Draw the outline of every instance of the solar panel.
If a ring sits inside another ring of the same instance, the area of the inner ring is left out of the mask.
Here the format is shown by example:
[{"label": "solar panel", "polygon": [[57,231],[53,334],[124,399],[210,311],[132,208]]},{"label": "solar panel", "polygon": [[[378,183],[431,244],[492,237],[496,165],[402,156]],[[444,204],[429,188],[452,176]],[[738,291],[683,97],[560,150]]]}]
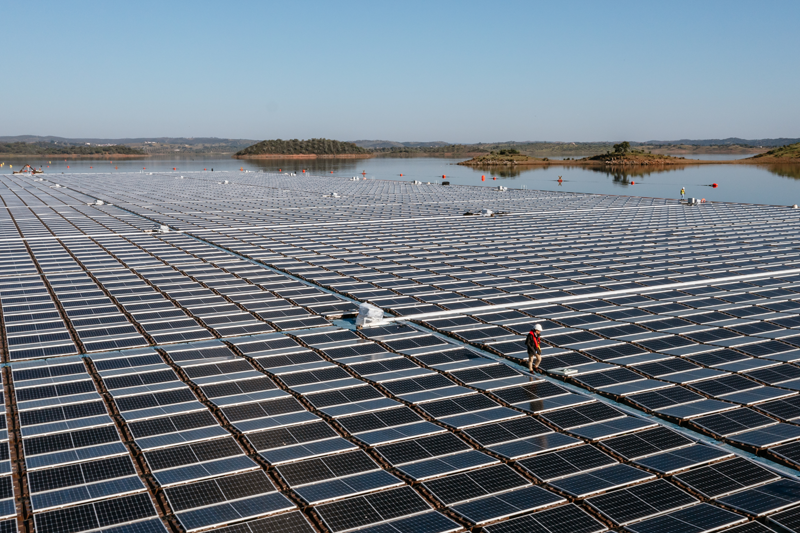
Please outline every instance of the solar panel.
[{"label": "solar panel", "polygon": [[686,492],[664,480],[660,479],[654,481],[592,497],[587,499],[586,503],[617,525],[623,525],[697,504],[698,500]]},{"label": "solar panel", "polygon": [[165,489],[165,493],[171,506],[182,525],[189,531],[244,519],[273,514],[295,508],[294,504],[278,492],[264,472],[254,471],[214,479],[181,485]]},{"label": "solar panel", "polygon": [[723,413],[697,418],[692,422],[697,426],[717,435],[728,436],[745,431],[771,425],[776,423],[776,421],[750,409],[741,408]]},{"label": "solar panel", "polygon": [[612,458],[591,445],[585,445],[552,452],[519,461],[519,465],[539,479],[545,481],[557,479],[567,476],[600,468],[618,463]]},{"label": "solar panel", "polygon": [[559,533],[575,532],[580,533],[599,533],[607,530],[606,526],[573,503],[537,512],[507,521],[491,525],[484,528],[487,533],[518,533],[536,531]]},{"label": "solar panel", "polygon": [[624,413],[610,406],[603,403],[590,403],[590,404],[543,414],[543,418],[563,429],[567,429],[576,428],[598,422],[624,417]]},{"label": "solar panel", "polygon": [[144,457],[160,484],[166,486],[191,480],[200,479],[226,473],[232,473],[254,469],[258,466],[246,456],[231,437],[144,452]]},{"label": "solar panel", "polygon": [[119,456],[89,462],[30,472],[28,476],[32,507],[35,512],[110,496],[145,491],[145,486],[139,478],[130,458],[126,456]]},{"label": "solar panel", "polygon": [[474,470],[428,481],[423,483],[424,488],[431,493],[440,501],[446,505],[451,505],[466,502],[491,495],[495,493],[501,493],[528,486],[529,482],[507,465],[497,465],[482,469]]},{"label": "solar panel", "polygon": [[711,531],[729,526],[737,525],[746,521],[745,517],[706,503],[702,503],[698,505],[676,511],[627,526],[628,530],[637,533],[651,532],[677,528],[683,531]]},{"label": "solar panel", "polygon": [[677,482],[708,498],[718,498],[754,486],[779,479],[775,473],[743,458],[735,458],[729,460],[695,469],[675,476]]},{"label": "solar panel", "polygon": [[638,432],[601,441],[601,445],[617,455],[629,460],[637,459],[665,451],[681,448],[691,445],[694,441],[676,432],[664,427],[660,427]]},{"label": "solar panel", "polygon": [[315,509],[327,527],[332,531],[344,531],[358,527],[382,523],[402,517],[427,512],[431,507],[409,487],[402,487],[386,491],[348,499],[342,501],[319,505]]},{"label": "solar panel", "polygon": [[745,490],[735,494],[718,499],[719,502],[726,506],[740,511],[752,516],[760,516],[782,510],[795,504],[797,495],[800,491],[800,483],[786,479],[782,479],[761,486]]},{"label": "solar panel", "polygon": [[[68,530],[74,532],[94,530],[124,524],[140,523],[144,520],[156,517],[156,512],[148,494],[138,494],[120,498],[91,503],[65,509],[55,510],[36,514],[34,518],[37,531],[52,532]],[[156,520],[152,526],[147,524],[145,531],[165,531],[163,524]]]},{"label": "solar panel", "polygon": [[[486,188],[422,187],[392,180],[344,181],[338,178],[244,173],[225,187],[199,171],[183,182],[160,175],[137,174],[135,188],[124,174],[59,176],[69,187],[55,188],[20,177],[1,177],[8,207],[0,223],[14,235],[42,237],[0,245],[0,295],[13,361],[78,353],[73,337],[88,351],[110,350],[90,357],[128,433],[149,459],[172,457],[155,472],[156,481],[169,489],[261,471],[243,451],[201,460],[195,451],[230,438],[209,408],[275,468],[322,463],[357,452],[356,441],[372,447],[406,478],[429,484],[503,470],[498,459],[559,464],[554,455],[587,448],[586,439],[625,462],[583,468],[550,481],[561,485],[512,487],[443,506],[464,525],[513,530],[593,530],[605,527],[593,519],[566,520],[571,504],[540,511],[570,495],[635,489],[655,475],[679,475],[731,461],[731,452],[689,440],[656,423],[659,416],[786,463],[800,464],[793,400],[800,349],[789,328],[797,328],[794,277],[771,278],[772,270],[794,266],[793,221],[781,210],[782,232],[774,233],[775,207],[722,203],[689,210],[663,199],[509,190],[501,195]],[[24,456],[30,473],[129,457],[93,381],[77,357],[68,363],[11,368],[23,443],[55,450],[64,437],[110,427],[115,440]],[[226,501],[190,509],[177,519],[191,531],[237,522],[242,530],[308,529],[310,525],[282,503],[268,491],[243,498],[237,510]],[[395,478],[380,467],[299,484],[310,502],[360,498],[356,481],[371,495],[386,492]],[[324,319],[355,307],[352,301],[371,301],[396,317],[424,316],[426,328],[396,323],[353,332]],[[537,322],[544,325],[545,351],[539,377],[531,377],[448,338],[517,363],[525,359],[523,336]],[[427,507],[423,512],[368,523],[366,527],[389,531],[451,531],[462,527]],[[705,526],[692,515],[677,515],[697,505],[626,521],[628,529],[656,520],[702,530]],[[552,376],[648,412],[655,418],[638,418],[558,384]],[[536,225],[516,217],[463,217],[464,209],[522,212],[534,205]],[[138,213],[182,230],[154,236]],[[160,346],[135,353],[120,349],[144,342],[140,330]],[[53,289],[54,301],[29,255],[28,246]],[[99,196],[126,206],[85,206]],[[321,197],[334,184],[345,193],[338,199]],[[369,220],[370,233],[352,227],[353,220]],[[17,194],[42,197],[25,207]],[[280,513],[267,519],[247,508]],[[136,521],[143,531],[158,518]],[[749,225],[729,224],[746,216]],[[63,323],[55,303],[67,311]],[[563,520],[544,520],[563,511]]]}]

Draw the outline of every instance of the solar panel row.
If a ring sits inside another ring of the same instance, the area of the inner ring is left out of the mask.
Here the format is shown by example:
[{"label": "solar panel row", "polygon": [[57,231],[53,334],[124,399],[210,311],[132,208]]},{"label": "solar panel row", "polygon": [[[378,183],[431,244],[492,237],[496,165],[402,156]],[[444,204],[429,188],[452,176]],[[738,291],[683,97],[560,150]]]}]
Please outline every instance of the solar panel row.
[{"label": "solar panel row", "polygon": [[[46,353],[13,351],[10,338],[31,338],[20,346],[68,346],[85,356],[12,363],[15,408],[36,527],[45,530],[93,531],[111,529],[164,530],[157,513],[191,531],[213,528],[259,531],[456,531],[477,526],[486,531],[651,531],[662,528],[697,531],[764,527],[752,518],[793,530],[798,501],[796,481],[762,465],[557,383],[558,378],[741,446],[760,447],[790,463],[795,442],[793,331],[796,326],[793,214],[770,207],[714,204],[693,210],[659,199],[419,186],[397,182],[335,182],[343,197],[326,197],[331,179],[245,174],[230,185],[199,172],[179,181],[172,176],[58,176],[69,188],[16,176],[0,178],[10,256],[0,264],[0,289],[7,354],[11,360],[38,358]],[[350,299],[370,302],[399,317],[415,317],[442,335],[401,323],[352,332],[324,319],[355,310]],[[544,379],[532,377],[460,343],[519,360],[522,336],[535,321],[545,324]],[[147,234],[155,220],[191,234]],[[510,214],[491,218],[462,216],[486,207]],[[156,511],[148,489],[160,488],[166,499]],[[60,326],[71,341],[46,337]]]}]

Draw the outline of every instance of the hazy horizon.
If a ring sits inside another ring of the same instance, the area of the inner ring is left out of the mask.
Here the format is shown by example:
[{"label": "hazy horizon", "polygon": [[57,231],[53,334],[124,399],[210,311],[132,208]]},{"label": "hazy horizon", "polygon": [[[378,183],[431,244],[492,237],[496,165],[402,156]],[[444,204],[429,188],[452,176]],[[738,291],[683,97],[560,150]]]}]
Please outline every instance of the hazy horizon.
[{"label": "hazy horizon", "polygon": [[800,12],[798,2],[777,1],[755,8],[751,2],[674,2],[669,4],[577,2],[551,3],[406,2],[402,6],[364,2],[326,3],[237,3],[234,8],[210,2],[64,3],[48,1],[10,3],[4,7],[5,20],[19,33],[5,41],[0,135],[44,134],[70,138],[203,137],[254,139],[324,137],[343,140],[441,140],[454,143],[494,142],[488,139],[563,139],[565,143],[607,140],[754,139],[799,137],[800,37],[795,28]]},{"label": "hazy horizon", "polygon": [[[507,143],[530,144],[546,143],[553,144],[599,144],[624,141],[643,144],[652,143],[702,142],[738,140],[751,142],[766,141],[799,141],[800,137],[789,138],[783,137],[771,137],[760,139],[747,139],[736,137],[727,137],[718,139],[610,139],[582,141],[560,140],[520,140],[516,139],[496,140],[481,140],[466,144],[500,144]],[[180,139],[191,140],[250,141],[259,142],[267,139],[249,139],[238,137],[221,137],[217,136],[201,137],[177,137],[155,136],[119,137],[99,137],[95,136],[67,137],[53,135],[21,134],[19,135],[0,135],[0,142],[37,142],[24,139],[38,138],[45,142],[49,139],[62,139],[66,141],[82,142],[99,141],[107,142],[112,141],[129,142],[144,140],[161,139],[174,141]],[[355,143],[376,143],[429,144],[444,143],[459,144],[444,139],[412,140],[388,139],[334,139],[339,141]],[[274,139],[287,140],[293,139],[277,137]],[[310,139],[315,137],[300,138],[300,140]]]}]

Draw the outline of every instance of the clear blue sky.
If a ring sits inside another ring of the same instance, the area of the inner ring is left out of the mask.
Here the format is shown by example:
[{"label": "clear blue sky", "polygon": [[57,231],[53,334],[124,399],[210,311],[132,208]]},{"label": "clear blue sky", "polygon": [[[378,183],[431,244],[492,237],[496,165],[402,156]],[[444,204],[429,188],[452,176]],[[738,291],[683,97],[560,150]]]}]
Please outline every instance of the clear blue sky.
[{"label": "clear blue sky", "polygon": [[24,1],[3,2],[0,101],[0,135],[34,134],[73,137],[206,136],[261,139],[325,137],[339,139],[443,140],[453,142],[517,140],[557,140],[570,141],[742,137],[800,137],[800,1],[548,1],[492,2],[427,0],[395,2],[305,1]]}]

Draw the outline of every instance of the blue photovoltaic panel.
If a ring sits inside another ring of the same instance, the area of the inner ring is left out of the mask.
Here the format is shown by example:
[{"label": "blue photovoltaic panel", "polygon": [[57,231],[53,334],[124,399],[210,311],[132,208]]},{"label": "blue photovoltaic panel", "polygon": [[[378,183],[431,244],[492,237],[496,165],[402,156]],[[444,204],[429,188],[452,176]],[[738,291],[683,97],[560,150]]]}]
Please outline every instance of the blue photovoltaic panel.
[{"label": "blue photovoltaic panel", "polygon": [[[127,498],[147,496],[139,471],[129,473],[130,452],[119,435],[131,439],[186,530],[309,531],[309,522],[293,510],[292,500],[310,503],[309,513],[331,530],[456,531],[463,527],[436,511],[402,480],[419,480],[450,515],[489,531],[603,531],[596,512],[634,532],[686,526],[698,530],[735,526],[746,516],[775,516],[775,523],[789,524],[796,503],[790,480],[753,471],[728,451],[691,439],[691,429],[787,464],[800,464],[800,432],[794,430],[800,342],[791,331],[800,325],[797,215],[773,206],[712,203],[694,207],[667,199],[413,184],[408,182],[256,173],[185,172],[182,180],[171,174],[59,174],[60,187],[49,177],[0,176],[1,224],[12,236],[0,245],[0,302],[12,369],[5,390],[16,413],[37,531],[68,523],[71,531],[162,531],[163,525],[139,499],[108,523],[99,517]],[[359,302],[370,302],[389,316],[414,319],[360,329],[327,319],[355,311]],[[536,378],[520,370],[527,366],[525,336],[535,323],[543,325],[543,358]],[[535,487],[508,474],[509,459],[543,482]],[[265,483],[264,460],[286,489]],[[11,467],[4,424],[0,464]],[[678,434],[658,423],[660,416],[687,428]],[[515,214],[491,217],[463,216],[484,209]],[[707,494],[710,503],[694,504],[689,492]],[[603,396],[576,393],[557,379]],[[154,220],[172,231],[152,234]],[[721,489],[708,480],[730,479]],[[90,468],[110,464],[101,476]]]}]

